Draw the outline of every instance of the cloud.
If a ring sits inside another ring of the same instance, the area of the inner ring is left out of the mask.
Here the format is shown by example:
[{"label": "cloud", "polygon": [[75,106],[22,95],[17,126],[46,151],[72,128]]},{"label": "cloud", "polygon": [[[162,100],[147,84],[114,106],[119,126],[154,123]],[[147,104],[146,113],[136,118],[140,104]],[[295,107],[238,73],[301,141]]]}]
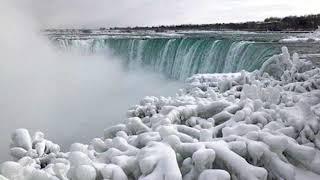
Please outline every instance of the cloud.
[{"label": "cloud", "polygon": [[303,15],[313,13],[320,13],[320,2],[316,0],[300,1],[302,0],[270,0],[266,1],[246,0],[197,0],[133,0],[49,0],[25,0],[30,4],[22,5],[32,12],[42,26],[47,27],[101,27],[124,26],[174,24],[203,23],[232,22],[259,20],[272,16]]}]

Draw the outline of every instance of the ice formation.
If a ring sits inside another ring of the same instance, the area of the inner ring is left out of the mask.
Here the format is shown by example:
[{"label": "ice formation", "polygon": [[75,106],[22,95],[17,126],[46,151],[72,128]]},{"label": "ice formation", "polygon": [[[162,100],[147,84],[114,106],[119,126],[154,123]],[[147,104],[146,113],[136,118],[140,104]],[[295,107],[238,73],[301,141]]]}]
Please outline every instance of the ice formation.
[{"label": "ice formation", "polygon": [[37,131],[32,138],[26,129],[17,129],[12,136],[12,142],[10,151],[15,161],[9,161],[2,164],[0,168],[0,180],[98,180],[102,179],[119,180],[227,180],[231,179],[250,180],[282,179],[295,180],[295,167],[302,167],[309,171],[320,174],[320,70],[307,61],[302,59],[295,53],[292,58],[284,46],[282,54],[274,56],[264,63],[261,69],[251,73],[243,71],[239,73],[229,74],[197,74],[187,80],[187,87],[179,91],[176,97],[146,97],[137,105],[128,110],[126,123],[110,127],[105,130],[103,137],[93,139],[88,145],[77,143],[71,145],[69,152],[60,152],[59,146],[44,138],[43,133]]},{"label": "ice formation", "polygon": [[320,42],[320,27],[317,27],[319,28],[315,31],[311,33],[302,34],[297,36],[291,36],[287,38],[280,40],[280,42],[288,43],[305,42]]}]

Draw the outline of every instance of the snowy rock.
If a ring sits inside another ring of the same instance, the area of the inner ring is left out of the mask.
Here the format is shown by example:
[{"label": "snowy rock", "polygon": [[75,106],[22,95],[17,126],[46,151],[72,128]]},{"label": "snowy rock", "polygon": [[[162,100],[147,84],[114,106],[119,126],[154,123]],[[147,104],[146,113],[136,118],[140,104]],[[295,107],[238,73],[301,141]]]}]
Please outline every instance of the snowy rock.
[{"label": "snowy rock", "polygon": [[96,178],[96,172],[95,168],[91,167],[93,166],[87,165],[81,165],[77,167],[76,166],[75,173],[75,179],[78,180],[95,180]]},{"label": "snowy rock", "polygon": [[138,157],[139,166],[141,170],[142,174],[142,176],[138,179],[141,180],[181,180],[182,178],[179,168],[179,167],[176,161],[176,157],[175,153],[171,147],[170,146],[163,143],[155,142],[151,142],[144,148],[139,152]]},{"label": "snowy rock", "polygon": [[109,164],[107,165],[100,170],[102,175],[104,179],[117,180],[128,180],[127,176],[124,172],[119,166],[111,164]]},{"label": "snowy rock", "polygon": [[223,170],[206,170],[202,172],[199,177],[198,180],[230,180],[230,177],[229,173]]},{"label": "snowy rock", "polygon": [[90,165],[92,162],[87,155],[82,152],[78,151],[74,151],[69,154],[68,159],[70,162],[71,166]]},{"label": "snowy rock", "polygon": [[28,151],[29,150],[32,148],[32,143],[30,135],[28,131],[29,130],[23,129],[18,129],[11,135],[12,142],[11,146],[14,147],[20,147]]},{"label": "snowy rock", "polygon": [[19,147],[13,147],[15,148],[11,148],[10,151],[10,155],[15,158],[18,159],[19,159],[27,155],[28,151],[23,148]]},{"label": "snowy rock", "polygon": [[22,175],[22,167],[19,163],[13,162],[4,162],[0,167],[0,174],[7,178],[11,180],[11,179],[15,179]]}]

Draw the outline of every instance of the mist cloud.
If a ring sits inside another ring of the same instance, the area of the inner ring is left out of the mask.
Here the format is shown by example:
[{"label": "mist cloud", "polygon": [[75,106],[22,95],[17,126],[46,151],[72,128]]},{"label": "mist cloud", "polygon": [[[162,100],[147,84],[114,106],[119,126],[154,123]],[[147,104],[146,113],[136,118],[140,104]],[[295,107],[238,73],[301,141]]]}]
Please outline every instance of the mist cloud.
[{"label": "mist cloud", "polygon": [[62,145],[65,150],[74,141],[88,142],[91,138],[102,136],[103,129],[113,124],[123,122],[125,118],[127,109],[131,106],[138,103],[145,95],[174,95],[181,84],[168,81],[155,74],[144,72],[143,74],[138,71],[129,72],[120,65],[120,60],[107,54],[103,56],[94,55],[88,56],[67,53],[56,52],[47,39],[39,34],[36,23],[27,12],[11,4],[2,3],[0,9],[0,20],[5,28],[0,28],[0,130],[0,162],[10,159],[8,153],[11,133],[17,128],[27,128],[34,132],[39,130],[44,132],[48,138]]}]

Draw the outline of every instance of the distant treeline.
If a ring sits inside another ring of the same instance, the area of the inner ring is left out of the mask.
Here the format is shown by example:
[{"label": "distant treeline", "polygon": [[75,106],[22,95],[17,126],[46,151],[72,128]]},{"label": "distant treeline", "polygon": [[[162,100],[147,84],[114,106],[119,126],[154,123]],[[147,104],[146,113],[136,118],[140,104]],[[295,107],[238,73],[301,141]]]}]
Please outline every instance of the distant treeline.
[{"label": "distant treeline", "polygon": [[320,24],[320,14],[315,15],[297,16],[290,16],[282,18],[272,17],[268,18],[263,21],[257,22],[231,23],[204,24],[191,24],[177,25],[163,26],[141,27],[129,27],[121,28],[117,27],[109,29],[114,30],[154,30],[160,32],[170,30],[194,30],[192,29],[199,30],[231,30],[254,31],[312,31],[317,29]]}]

